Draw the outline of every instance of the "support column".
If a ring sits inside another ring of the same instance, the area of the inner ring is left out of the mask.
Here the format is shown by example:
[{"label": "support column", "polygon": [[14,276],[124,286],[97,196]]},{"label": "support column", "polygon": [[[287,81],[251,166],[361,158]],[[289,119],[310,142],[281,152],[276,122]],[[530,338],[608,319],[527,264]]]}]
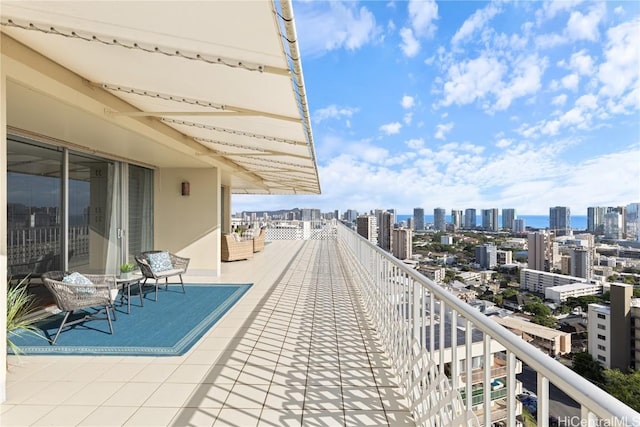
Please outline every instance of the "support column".
[{"label": "support column", "polygon": [[[6,323],[7,271],[7,176],[7,118],[6,114],[7,106],[6,98],[7,94],[6,79],[6,74],[3,67],[0,66],[0,310],[3,312],[0,315],[0,343],[6,343]],[[6,401],[6,374],[7,358],[6,349],[0,352],[0,402]],[[0,43],[2,43],[2,37],[0,34]]]}]

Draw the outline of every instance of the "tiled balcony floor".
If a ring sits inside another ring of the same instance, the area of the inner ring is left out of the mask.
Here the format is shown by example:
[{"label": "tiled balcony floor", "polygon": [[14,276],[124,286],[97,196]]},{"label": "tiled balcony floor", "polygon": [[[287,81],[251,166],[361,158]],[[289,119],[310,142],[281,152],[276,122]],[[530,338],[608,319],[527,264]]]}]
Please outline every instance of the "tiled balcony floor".
[{"label": "tiled balcony floor", "polygon": [[357,292],[347,284],[335,241],[269,242],[264,250],[251,260],[223,264],[221,277],[207,282],[251,282],[255,285],[232,310],[187,354],[181,357],[56,357],[36,356],[10,357],[7,384],[7,401],[1,406],[0,421],[1,426],[162,426],[356,426],[415,425],[398,391],[389,363],[367,321]]}]

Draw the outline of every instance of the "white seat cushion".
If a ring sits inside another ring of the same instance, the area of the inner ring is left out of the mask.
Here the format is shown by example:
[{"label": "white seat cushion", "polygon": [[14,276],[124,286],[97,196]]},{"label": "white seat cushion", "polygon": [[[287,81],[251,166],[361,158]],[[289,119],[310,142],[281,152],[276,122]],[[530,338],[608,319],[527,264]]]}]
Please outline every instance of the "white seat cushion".
[{"label": "white seat cushion", "polygon": [[157,272],[153,273],[158,277],[167,277],[177,275],[184,273],[184,269],[170,269],[161,271]]}]

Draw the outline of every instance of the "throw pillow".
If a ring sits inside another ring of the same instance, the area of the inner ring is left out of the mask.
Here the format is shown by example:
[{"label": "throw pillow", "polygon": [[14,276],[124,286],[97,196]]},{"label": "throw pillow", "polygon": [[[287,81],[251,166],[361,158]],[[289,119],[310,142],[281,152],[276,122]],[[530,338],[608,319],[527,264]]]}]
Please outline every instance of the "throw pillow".
[{"label": "throw pillow", "polygon": [[[74,272],[64,277],[62,281],[65,283],[79,285],[94,285],[88,278],[78,272]],[[84,287],[77,287],[76,290],[77,294],[75,296],[85,298],[90,298],[94,295],[96,291],[95,287],[91,286]]]},{"label": "throw pillow", "polygon": [[173,268],[170,256],[168,252],[155,252],[157,253],[152,253],[148,255],[149,264],[153,272],[159,272],[169,270]]},{"label": "throw pillow", "polygon": [[65,283],[83,285],[89,285],[93,283],[88,279],[88,278],[81,274],[77,272],[74,272],[66,276],[64,276],[62,281]]},{"label": "throw pillow", "polygon": [[241,241],[241,237],[237,232],[233,232],[232,234],[231,232],[232,238],[233,236],[234,241],[239,242]]}]

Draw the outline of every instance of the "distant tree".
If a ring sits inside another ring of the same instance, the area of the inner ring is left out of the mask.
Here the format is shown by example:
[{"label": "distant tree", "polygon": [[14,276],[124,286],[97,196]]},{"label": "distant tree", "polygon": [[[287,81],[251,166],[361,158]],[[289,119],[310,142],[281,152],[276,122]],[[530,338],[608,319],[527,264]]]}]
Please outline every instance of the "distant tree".
[{"label": "distant tree", "polygon": [[633,296],[636,298],[640,298],[640,288],[634,288],[633,291]]},{"label": "distant tree", "polygon": [[640,371],[636,371],[629,374],[625,374],[618,370],[605,369],[603,373],[605,384],[604,388],[609,393],[635,410],[640,412]]},{"label": "distant tree", "polygon": [[550,308],[540,302],[529,302],[524,305],[523,310],[536,316],[540,316],[547,317],[551,315],[551,311]]},{"label": "distant tree", "polygon": [[493,301],[496,305],[501,306],[502,306],[503,302],[503,295],[501,294],[499,294],[494,296]]},{"label": "distant tree", "polygon": [[519,292],[518,290],[509,288],[503,291],[501,295],[505,298],[508,298],[518,294]]},{"label": "distant tree", "polygon": [[579,352],[573,354],[572,368],[575,372],[598,385],[602,385],[604,382],[603,367],[587,352]]}]

